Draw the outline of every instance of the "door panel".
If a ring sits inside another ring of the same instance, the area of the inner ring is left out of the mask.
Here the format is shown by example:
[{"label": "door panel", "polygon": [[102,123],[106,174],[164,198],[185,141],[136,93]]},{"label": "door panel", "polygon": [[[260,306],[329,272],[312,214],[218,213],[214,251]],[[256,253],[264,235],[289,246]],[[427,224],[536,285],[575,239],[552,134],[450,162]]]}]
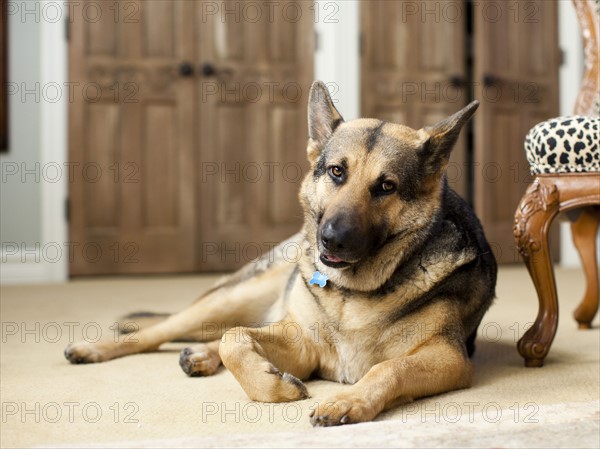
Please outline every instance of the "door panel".
[{"label": "door panel", "polygon": [[[524,2],[479,2],[474,6],[475,60],[475,98],[481,101],[481,106],[474,118],[475,129],[474,176],[475,206],[498,260],[502,262],[519,262],[512,232],[515,210],[531,178],[523,147],[524,138],[530,128],[539,122],[558,115],[558,99],[557,95],[558,71],[557,3],[539,0]],[[554,258],[558,256],[558,246],[555,238],[552,249]]]},{"label": "door panel", "polygon": [[[224,270],[234,268],[252,260],[261,252],[300,230],[302,222],[302,213],[297,197],[302,175],[306,173],[306,106],[313,75],[313,25],[309,14],[302,14],[299,20],[286,19],[280,12],[289,4],[296,5],[296,10],[306,9],[306,2],[285,2],[277,6],[273,15],[264,14],[256,21],[236,20],[236,14],[204,14],[197,10],[197,22],[202,21],[197,59],[210,70],[204,72],[198,95],[200,114],[198,138],[201,143],[199,199],[200,218],[198,223],[200,236],[198,268],[202,270]],[[236,1],[218,3],[231,12],[235,10]]]},{"label": "door panel", "polygon": [[[221,2],[151,0],[120,2],[92,2],[81,6],[98,12],[99,20],[84,20],[76,14],[70,27],[70,81],[100,94],[97,98],[84,95],[76,96],[70,107],[70,162],[75,168],[69,194],[70,206],[71,275],[125,273],[180,272],[202,270],[230,270],[256,258],[262,252],[301,229],[302,216],[297,197],[300,182],[306,170],[306,101],[313,74],[313,26],[307,3],[285,2],[264,6],[260,20],[253,20],[252,9],[262,5],[256,2],[231,1]],[[300,17],[293,17],[289,11],[301,11]]]},{"label": "door panel", "polygon": [[[361,61],[361,116],[373,117],[407,125],[417,129],[435,122],[459,110],[467,103],[468,93],[463,83],[466,79],[465,45],[465,13],[448,15],[441,20],[443,12],[450,13],[444,2],[412,2],[378,0],[361,2],[361,27],[363,52]],[[463,134],[456,145],[451,157],[448,178],[452,187],[463,196],[467,195],[466,139]],[[425,14],[426,10],[434,13]]]},{"label": "door panel", "polygon": [[281,107],[268,111],[268,121],[270,129],[269,154],[269,161],[280,161],[281,170],[276,177],[274,172],[272,186],[265,189],[268,196],[266,203],[268,207],[268,218],[271,223],[282,226],[297,225],[302,212],[297,201],[289,201],[290,198],[297,198],[298,182],[302,177],[305,166],[303,157],[299,159],[303,164],[299,164],[288,152],[288,142],[304,142],[303,128],[296,125],[305,119],[302,108],[288,107]]},{"label": "door panel", "polygon": [[93,2],[95,8],[101,8],[101,18],[95,22],[75,16],[70,28],[70,81],[82,90],[70,105],[69,155],[74,174],[70,189],[70,209],[71,275],[192,271],[195,267],[194,151],[194,88],[193,81],[179,76],[176,68],[182,59],[193,56],[193,44],[189,39],[191,22],[184,20],[193,12],[194,4],[187,2],[153,1],[121,4],[109,2]]},{"label": "door panel", "polygon": [[[557,3],[548,1],[506,2],[494,0],[475,2],[362,1],[361,26],[363,36],[362,75],[362,115],[385,119],[417,128],[434,122],[460,109],[473,97],[481,101],[481,106],[471,123],[462,133],[453,153],[447,173],[451,186],[465,197],[470,189],[474,194],[472,200],[499,262],[519,262],[513,241],[512,230],[515,209],[531,178],[523,147],[524,138],[528,130],[537,123],[558,114],[557,84],[558,76]],[[471,164],[466,152],[470,129],[475,133]],[[554,232],[552,244],[553,256],[557,257],[557,239]],[[469,56],[469,39],[473,39],[473,55]]]}]

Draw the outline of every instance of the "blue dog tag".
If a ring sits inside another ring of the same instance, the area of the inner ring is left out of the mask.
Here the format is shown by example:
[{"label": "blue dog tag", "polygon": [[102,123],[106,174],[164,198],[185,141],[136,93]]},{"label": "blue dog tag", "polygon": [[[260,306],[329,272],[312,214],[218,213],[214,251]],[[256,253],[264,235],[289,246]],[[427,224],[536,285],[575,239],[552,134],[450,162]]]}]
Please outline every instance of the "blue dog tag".
[{"label": "blue dog tag", "polygon": [[328,278],[328,276],[318,271],[315,271],[312,278],[309,282],[309,286],[310,285],[318,284],[321,288],[324,288],[327,282]]}]

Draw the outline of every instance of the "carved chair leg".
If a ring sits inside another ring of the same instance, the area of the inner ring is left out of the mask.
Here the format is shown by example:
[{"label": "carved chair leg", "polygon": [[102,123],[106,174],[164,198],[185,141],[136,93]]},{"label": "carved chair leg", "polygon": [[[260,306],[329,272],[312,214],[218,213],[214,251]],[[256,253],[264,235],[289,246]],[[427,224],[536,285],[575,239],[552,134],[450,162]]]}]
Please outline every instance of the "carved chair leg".
[{"label": "carved chair leg", "polygon": [[538,315],[533,325],[518,342],[518,350],[525,360],[525,367],[541,367],[553,341],[556,332],[558,321],[558,302],[554,274],[549,252],[548,239],[548,232],[552,221],[558,212],[558,191],[554,185],[546,186],[537,180],[528,188],[520,203],[515,215],[515,222],[514,233],[518,249],[523,257],[537,292],[539,304]]},{"label": "carved chair leg", "polygon": [[586,276],[586,291],[582,301],[574,312],[574,317],[579,324],[579,329],[589,329],[598,309],[599,297],[598,269],[596,255],[596,237],[600,221],[600,210],[592,207],[584,208],[577,219],[571,223],[572,234],[574,243],[578,250]]}]

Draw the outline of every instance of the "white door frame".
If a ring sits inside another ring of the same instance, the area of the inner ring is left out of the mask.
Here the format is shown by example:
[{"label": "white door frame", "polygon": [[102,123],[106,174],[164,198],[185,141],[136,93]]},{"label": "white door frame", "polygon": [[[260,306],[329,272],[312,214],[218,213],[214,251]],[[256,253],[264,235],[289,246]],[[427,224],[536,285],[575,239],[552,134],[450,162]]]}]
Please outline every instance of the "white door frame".
[{"label": "white door frame", "polygon": [[327,83],[336,107],[346,120],[360,118],[360,0],[334,2],[327,0],[317,1],[315,7],[319,9],[315,19],[315,28],[317,44],[314,61],[315,73],[315,78]]}]

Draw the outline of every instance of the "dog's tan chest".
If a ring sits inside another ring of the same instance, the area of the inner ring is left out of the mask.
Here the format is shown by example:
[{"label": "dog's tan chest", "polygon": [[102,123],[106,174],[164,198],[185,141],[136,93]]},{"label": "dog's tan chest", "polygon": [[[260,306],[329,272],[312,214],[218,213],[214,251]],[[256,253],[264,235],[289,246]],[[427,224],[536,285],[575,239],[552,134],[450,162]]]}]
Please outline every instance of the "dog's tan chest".
[{"label": "dog's tan chest", "polygon": [[319,377],[344,383],[355,383],[366,374],[371,367],[380,362],[380,352],[375,350],[381,329],[374,320],[361,310],[364,306],[346,303],[341,297],[330,296],[318,299],[301,283],[293,290],[293,299],[289,305],[289,317],[302,328],[302,335],[314,342],[315,348],[319,353],[320,365],[317,373]]},{"label": "dog's tan chest", "polygon": [[451,308],[446,301],[438,301],[430,304],[408,317],[393,323],[389,321],[390,311],[405,301],[409,302],[418,292],[410,288],[401,290],[394,295],[375,299],[366,295],[357,295],[349,299],[334,291],[318,290],[319,286],[312,286],[317,291],[311,291],[299,277],[291,293],[288,305],[288,317],[302,329],[302,335],[314,342],[320,361],[317,375],[326,379],[351,384],[357,382],[375,365],[389,359],[409,354],[412,350],[439,333],[451,312]]},{"label": "dog's tan chest", "polygon": [[343,383],[354,384],[364,376],[379,361],[371,346],[370,342],[365,342],[360,334],[355,334],[350,335],[338,336],[338,339],[333,343],[333,347],[329,357],[323,357],[319,374],[323,377]]}]

